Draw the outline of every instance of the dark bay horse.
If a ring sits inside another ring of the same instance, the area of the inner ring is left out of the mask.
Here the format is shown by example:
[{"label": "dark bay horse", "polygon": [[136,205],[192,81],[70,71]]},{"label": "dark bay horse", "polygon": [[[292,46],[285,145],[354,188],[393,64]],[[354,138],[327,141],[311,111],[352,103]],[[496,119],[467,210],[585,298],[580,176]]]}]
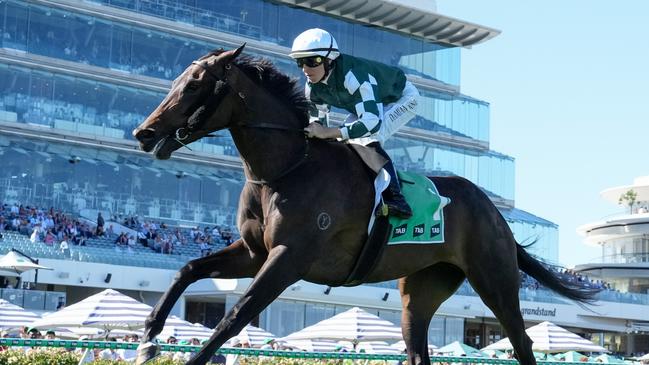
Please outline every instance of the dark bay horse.
[{"label": "dark bay horse", "polygon": [[[353,151],[341,142],[306,139],[302,130],[308,123],[307,102],[292,80],[280,72],[268,61],[241,56],[243,45],[236,50],[212,52],[191,64],[172,84],[170,92],[156,109],[133,133],[143,149],[159,159],[168,159],[174,151],[215,131],[228,129],[241,156],[247,181],[241,193],[238,211],[238,225],[242,238],[219,252],[188,262],[178,273],[147,319],[138,364],[154,356],[156,347],[151,341],[159,334],[173,305],[190,284],[204,278],[255,278],[246,292],[217,326],[211,338],[188,364],[205,364],[216,350],[237,333],[288,287],[301,279],[331,287],[343,285],[366,239],[368,221],[373,208],[373,177]],[[402,330],[407,348],[409,364],[429,364],[427,333],[432,316],[443,302],[452,295],[466,278],[506,330],[521,364],[534,365],[535,361],[519,307],[519,268],[553,291],[579,302],[590,302],[594,292],[567,281],[526,252],[515,240],[506,222],[490,200],[476,185],[461,177],[433,177],[440,193],[452,200],[445,208],[445,244],[388,246],[366,281],[375,282],[398,279],[402,302]],[[322,216],[329,217],[329,224],[317,223]]]}]

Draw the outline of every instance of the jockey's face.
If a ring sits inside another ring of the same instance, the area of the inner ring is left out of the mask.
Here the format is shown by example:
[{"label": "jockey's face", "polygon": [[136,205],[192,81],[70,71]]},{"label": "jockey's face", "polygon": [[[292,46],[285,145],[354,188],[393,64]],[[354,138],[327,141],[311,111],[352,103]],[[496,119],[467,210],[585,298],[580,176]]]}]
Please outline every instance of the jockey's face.
[{"label": "jockey's face", "polygon": [[304,64],[302,67],[303,72],[307,78],[310,83],[316,83],[320,82],[324,78],[325,72],[325,68],[324,64],[320,64],[314,67],[309,67],[308,65]]}]

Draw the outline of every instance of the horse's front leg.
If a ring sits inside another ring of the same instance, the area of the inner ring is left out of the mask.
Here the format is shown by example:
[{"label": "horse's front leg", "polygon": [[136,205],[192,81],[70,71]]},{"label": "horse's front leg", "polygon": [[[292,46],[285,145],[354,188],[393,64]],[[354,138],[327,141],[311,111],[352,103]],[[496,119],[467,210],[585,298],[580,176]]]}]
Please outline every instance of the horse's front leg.
[{"label": "horse's front leg", "polygon": [[253,277],[262,265],[265,258],[251,255],[247,247],[243,244],[243,240],[239,239],[226,248],[208,256],[189,261],[186,265],[177,272],[171,285],[159,300],[145,322],[145,328],[138,354],[136,364],[141,364],[149,360],[157,354],[157,346],[151,342],[162,330],[167,317],[176,302],[189,285],[201,279],[208,278],[230,278]]},{"label": "horse's front leg", "polygon": [[296,253],[292,250],[285,246],[276,246],[269,253],[268,258],[247,290],[235,305],[219,323],[210,339],[196,355],[186,365],[205,365],[214,353],[219,348],[230,338],[236,335],[253,319],[274,300],[290,285],[301,279],[305,266],[304,261],[295,257]]}]

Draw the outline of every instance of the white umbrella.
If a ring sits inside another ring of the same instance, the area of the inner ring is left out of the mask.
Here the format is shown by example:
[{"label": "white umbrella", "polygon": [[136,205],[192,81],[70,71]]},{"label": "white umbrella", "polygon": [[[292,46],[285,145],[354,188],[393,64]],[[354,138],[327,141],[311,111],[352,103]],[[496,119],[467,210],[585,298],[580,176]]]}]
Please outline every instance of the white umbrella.
[{"label": "white umbrella", "polygon": [[275,339],[277,337],[275,335],[260,328],[247,324],[240,332],[237,336],[233,337],[233,339],[236,338],[243,343],[249,343],[251,347],[260,347],[264,345],[264,341],[269,338]]},{"label": "white umbrella", "polygon": [[[72,327],[68,328],[62,327],[56,327],[55,332],[56,336],[63,338],[68,338],[77,339],[83,336],[86,336],[90,338],[99,338],[104,337],[107,335],[106,331],[98,328],[78,327]],[[109,331],[109,335],[113,337],[117,337],[129,335],[134,335],[142,336],[144,331],[138,330],[125,330],[113,329]]]},{"label": "white umbrella", "polygon": [[442,353],[445,355],[457,356],[480,357],[485,357],[485,354],[479,350],[468,345],[461,343],[458,340],[437,349],[436,350],[437,353]]},{"label": "white umbrella", "polygon": [[15,251],[10,251],[4,256],[0,259],[0,270],[12,272],[19,274],[29,270],[38,269],[52,270],[54,269],[46,267],[34,263],[29,259],[19,254]]},{"label": "white umbrella", "polygon": [[[400,352],[404,352],[406,349],[405,341],[403,340],[401,340],[391,345],[391,347],[392,347],[400,351]],[[437,347],[437,346],[430,344],[428,346],[428,350],[429,354],[433,354],[433,351],[438,348]]]},{"label": "white umbrella", "polygon": [[362,352],[370,354],[392,354],[397,355],[402,352],[398,349],[389,345],[386,341],[367,341],[365,342],[359,342],[356,348],[356,352]]},{"label": "white umbrella", "polygon": [[24,326],[31,326],[33,322],[40,318],[37,314],[27,311],[21,307],[13,304],[0,298],[0,330],[5,330],[23,327]]},{"label": "white umbrella", "polygon": [[645,360],[649,360],[649,353],[648,353],[636,359],[638,360],[645,361]]},{"label": "white umbrella", "polygon": [[369,313],[355,306],[354,308],[317,323],[304,329],[284,337],[285,340],[316,339],[326,339],[338,341],[349,341],[355,343],[363,341],[379,341],[402,340],[401,329],[392,323],[377,316]]},{"label": "white umbrella", "polygon": [[[115,329],[135,330],[143,327],[145,319],[151,311],[152,307],[112,289],[107,289],[56,312],[52,313],[33,323],[33,326],[50,328],[55,327],[91,327],[98,328],[108,331]],[[165,324],[183,323],[179,319],[169,318]]]},{"label": "white umbrella", "polygon": [[[594,343],[548,321],[546,321],[526,329],[526,332],[533,342],[532,350],[540,352],[551,353],[564,352],[569,350],[590,352],[609,352],[604,348],[594,344]],[[512,350],[513,348],[508,338],[505,338],[499,341],[484,348],[484,349],[503,350]]]},{"label": "white umbrella", "polygon": [[284,347],[295,348],[303,351],[314,352],[338,352],[341,347],[346,349],[348,351],[353,351],[353,346],[347,346],[343,344],[338,343],[332,340],[292,340],[284,342]]},{"label": "white umbrella", "polygon": [[21,275],[11,270],[0,269],[0,276],[11,277],[18,277]]},{"label": "white umbrella", "polygon": [[179,340],[189,340],[193,338],[197,338],[200,340],[209,338],[214,331],[198,323],[193,324],[172,315],[168,319],[162,331],[158,337],[166,339],[172,336]]}]

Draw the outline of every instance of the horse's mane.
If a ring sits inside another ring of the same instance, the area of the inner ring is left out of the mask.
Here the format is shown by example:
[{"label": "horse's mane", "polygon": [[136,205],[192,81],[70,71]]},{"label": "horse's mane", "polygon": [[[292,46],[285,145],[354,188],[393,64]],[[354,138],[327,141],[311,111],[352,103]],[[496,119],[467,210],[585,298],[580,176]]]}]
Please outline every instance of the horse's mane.
[{"label": "horse's mane", "polygon": [[[303,88],[298,84],[299,80],[291,77],[278,70],[272,62],[265,58],[258,58],[247,56],[238,56],[234,62],[248,77],[287,105],[297,117],[304,125],[308,124],[309,107],[310,103],[304,95]],[[225,51],[222,49],[212,51],[201,59],[206,58],[213,55],[217,56]]]}]

